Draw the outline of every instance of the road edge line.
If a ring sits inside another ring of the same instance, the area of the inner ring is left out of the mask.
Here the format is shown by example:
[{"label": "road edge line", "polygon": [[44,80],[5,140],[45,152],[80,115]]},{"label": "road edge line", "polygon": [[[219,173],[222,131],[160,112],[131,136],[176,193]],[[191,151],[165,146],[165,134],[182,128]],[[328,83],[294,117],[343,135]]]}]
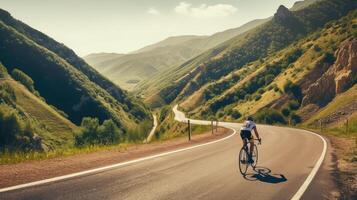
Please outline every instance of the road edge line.
[{"label": "road edge line", "polygon": [[158,154],[140,158],[119,163],[106,166],[75,173],[65,175],[32,182],[22,184],[3,188],[0,189],[0,193],[26,188],[35,186],[42,185],[53,182],[55,182],[80,176],[87,175],[113,169],[118,167],[122,167],[128,165],[152,159],[169,155],[201,147],[220,142],[228,139],[235,135],[237,133],[235,129],[231,128],[230,128],[233,132],[233,133],[223,138],[205,143],[192,146],[184,148],[166,152]]},{"label": "road edge line", "polygon": [[308,187],[310,185],[314,178],[321,166],[325,158],[325,157],[327,150],[327,143],[325,139],[320,135],[316,133],[309,131],[301,129],[299,129],[310,134],[312,134],[320,138],[323,142],[323,150],[320,156],[320,157],[316,163],[308,176],[305,180],[303,184],[301,185],[299,189],[294,195],[291,199],[292,200],[297,200],[301,199],[302,195],[304,194]]},{"label": "road edge line", "polygon": [[[318,137],[322,140],[323,144],[323,149],[321,154],[318,160],[311,171],[307,178],[305,179],[304,183],[300,186],[298,190],[291,199],[292,200],[299,200],[307,189],[310,184],[313,180],[315,176],[320,168],[325,158],[325,157],[327,150],[327,143],[325,139],[320,135],[316,133],[309,131],[301,129],[299,129],[291,127],[284,127],[287,128],[296,129],[307,133],[312,134]],[[185,117],[184,113],[178,110],[178,105],[175,105],[173,109],[176,115],[176,113],[175,111],[181,112],[184,116],[186,120],[189,119]],[[229,128],[228,126],[224,126],[222,127]],[[175,114],[175,118],[176,120],[176,116]],[[275,126],[274,126],[272,127],[277,127]]]}]

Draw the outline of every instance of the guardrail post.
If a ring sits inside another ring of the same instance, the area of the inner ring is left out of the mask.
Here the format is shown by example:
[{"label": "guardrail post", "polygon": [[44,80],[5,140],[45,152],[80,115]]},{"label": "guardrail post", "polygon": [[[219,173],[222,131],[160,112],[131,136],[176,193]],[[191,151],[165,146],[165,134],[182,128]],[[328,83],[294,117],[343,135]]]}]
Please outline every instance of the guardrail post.
[{"label": "guardrail post", "polygon": [[191,124],[189,119],[188,122],[188,138],[190,142],[191,138],[191,130],[192,132],[191,128]]},{"label": "guardrail post", "polygon": [[211,120],[211,131],[213,135],[214,133],[213,120]]},{"label": "guardrail post", "polygon": [[216,133],[218,130],[218,119],[216,122]]}]

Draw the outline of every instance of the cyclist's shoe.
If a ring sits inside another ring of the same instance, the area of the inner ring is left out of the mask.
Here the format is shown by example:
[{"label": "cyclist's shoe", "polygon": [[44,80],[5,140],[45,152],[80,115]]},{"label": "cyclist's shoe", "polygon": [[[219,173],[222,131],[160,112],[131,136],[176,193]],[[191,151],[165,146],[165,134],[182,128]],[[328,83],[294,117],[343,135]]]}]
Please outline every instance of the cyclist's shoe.
[{"label": "cyclist's shoe", "polygon": [[254,162],[254,161],[251,157],[248,161],[249,164],[253,164]]}]

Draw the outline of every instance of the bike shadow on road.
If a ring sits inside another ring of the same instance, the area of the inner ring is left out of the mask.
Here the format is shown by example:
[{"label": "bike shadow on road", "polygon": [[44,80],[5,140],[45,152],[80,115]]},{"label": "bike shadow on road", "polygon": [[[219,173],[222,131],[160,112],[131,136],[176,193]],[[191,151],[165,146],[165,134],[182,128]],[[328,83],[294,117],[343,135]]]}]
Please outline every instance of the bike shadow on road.
[{"label": "bike shadow on road", "polygon": [[265,167],[260,167],[256,166],[252,173],[248,173],[243,176],[244,179],[251,181],[259,181],[272,184],[275,184],[288,181],[287,180],[287,178],[282,174],[272,174],[270,169]]}]

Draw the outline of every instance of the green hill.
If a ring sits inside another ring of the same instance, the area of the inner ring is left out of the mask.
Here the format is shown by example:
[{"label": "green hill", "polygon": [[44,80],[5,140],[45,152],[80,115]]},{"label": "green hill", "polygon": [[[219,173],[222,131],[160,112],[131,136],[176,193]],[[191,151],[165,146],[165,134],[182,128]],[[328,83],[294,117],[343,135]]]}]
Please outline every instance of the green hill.
[{"label": "green hill", "polygon": [[238,120],[254,114],[261,122],[270,123],[298,123],[302,121],[307,125],[316,125],[317,121],[321,119],[327,124],[335,125],[347,118],[356,114],[357,103],[354,98],[357,69],[354,64],[357,60],[356,54],[357,50],[356,29],[357,23],[356,19],[357,11],[355,10],[335,21],[331,21],[322,28],[297,41],[285,48],[265,58],[250,63],[239,69],[232,72],[216,81],[209,82],[199,89],[183,99],[181,107],[192,115],[208,117],[223,118],[227,120]]},{"label": "green hill", "polygon": [[[15,19],[6,11],[0,10],[0,63],[1,61],[10,73],[15,69],[19,69],[33,86],[27,89],[36,90],[36,94],[40,94],[43,101],[67,115],[70,122],[77,125],[81,124],[83,118],[87,117],[98,118],[99,124],[108,119],[113,120],[121,132],[129,138],[132,133],[143,136],[147,133],[136,133],[134,130],[145,130],[149,131],[151,116],[145,106],[98,73],[81,59],[70,49]],[[40,120],[40,116],[36,116],[36,110],[31,111],[36,119],[42,121],[43,126],[54,127],[53,121],[45,121],[46,117],[50,118],[52,110],[42,110],[44,117]],[[8,104],[15,113],[23,111],[16,111],[18,105],[29,111],[32,107],[27,107],[19,101],[14,104]],[[21,93],[16,84],[12,84],[11,86],[17,95],[28,98]],[[59,129],[53,128],[53,130],[61,130]],[[73,140],[73,131],[71,136]]]},{"label": "green hill", "polygon": [[106,78],[100,74],[93,68],[87,64],[84,60],[76,55],[74,51],[70,49],[63,44],[58,42],[46,35],[38,31],[18,20],[13,18],[7,11],[0,9],[0,20],[7,26],[12,28],[18,32],[19,34],[24,36],[33,42],[46,49],[52,52],[72,66],[88,77],[88,79],[96,84],[107,92],[119,102],[125,105],[130,108],[133,107],[139,108],[141,107],[135,100],[129,99],[127,94],[113,83]]},{"label": "green hill", "polygon": [[164,86],[160,88],[160,92],[150,96],[146,96],[148,103],[155,104],[159,101],[167,103],[187,97],[204,86],[208,82],[217,81],[223,77],[228,75],[233,71],[238,70],[243,68],[251,62],[266,58],[283,49],[291,44],[324,26],[328,22],[346,15],[349,11],[355,9],[356,5],[355,1],[347,0],[342,1],[334,0],[325,0],[316,2],[298,11],[289,11],[286,7],[280,6],[273,18],[268,22],[256,28],[238,36],[210,50],[172,70],[170,73],[176,75],[163,77],[160,81]]}]

